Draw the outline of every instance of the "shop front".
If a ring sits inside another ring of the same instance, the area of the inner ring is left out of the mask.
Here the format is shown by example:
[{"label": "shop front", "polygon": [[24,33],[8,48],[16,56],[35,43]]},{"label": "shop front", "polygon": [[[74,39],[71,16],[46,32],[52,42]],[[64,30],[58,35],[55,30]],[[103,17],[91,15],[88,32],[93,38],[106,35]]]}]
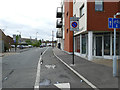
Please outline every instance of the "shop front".
[{"label": "shop front", "polygon": [[[84,34],[80,34],[76,36],[75,37],[75,54],[82,57],[87,58],[89,61],[89,56],[92,57],[92,61],[95,58],[111,59],[113,58],[114,52],[114,34],[111,32],[103,32],[105,33],[101,32],[101,33],[92,32],[92,40],[91,37],[88,33]],[[120,57],[120,32],[117,32],[116,41],[116,53],[118,60]]]}]

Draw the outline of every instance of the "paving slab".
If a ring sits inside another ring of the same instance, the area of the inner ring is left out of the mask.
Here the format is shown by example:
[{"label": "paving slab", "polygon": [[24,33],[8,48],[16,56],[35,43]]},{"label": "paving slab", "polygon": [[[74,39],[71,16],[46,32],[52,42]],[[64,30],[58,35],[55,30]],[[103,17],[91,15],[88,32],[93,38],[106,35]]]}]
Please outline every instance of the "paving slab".
[{"label": "paving slab", "polygon": [[[71,66],[72,68],[78,72],[79,72],[79,74],[83,76],[88,80],[99,88],[118,88],[119,84],[119,79],[120,81],[119,77],[113,77],[112,71],[112,67],[110,67],[100,64],[95,63],[87,60],[78,56],[75,56],[75,66]],[[53,50],[56,55],[65,62],[69,65],[72,63],[72,55],[70,55],[63,51],[56,48],[53,49]]]}]

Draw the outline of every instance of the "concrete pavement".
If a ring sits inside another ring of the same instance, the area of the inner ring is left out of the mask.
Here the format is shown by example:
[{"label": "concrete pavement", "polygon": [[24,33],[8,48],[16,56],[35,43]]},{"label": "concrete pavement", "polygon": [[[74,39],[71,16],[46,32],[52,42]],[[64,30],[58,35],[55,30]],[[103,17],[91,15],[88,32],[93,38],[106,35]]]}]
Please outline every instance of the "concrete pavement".
[{"label": "concrete pavement", "polygon": [[27,48],[21,49],[17,48],[15,53],[15,48],[11,48],[11,51],[7,52],[9,51],[2,53],[0,53],[0,57],[12,55],[18,54],[32,49],[34,48]]},{"label": "concrete pavement", "polygon": [[72,62],[72,55],[70,55],[56,48],[54,48],[53,52],[61,59],[76,71],[81,75],[83,76],[98,88],[114,88],[114,90],[115,90],[115,88],[117,89],[119,85],[117,84],[119,84],[118,81],[119,81],[117,76],[115,79],[112,74],[112,68],[110,67],[104,66],[106,65],[97,64],[93,62],[87,60],[77,56],[75,56],[75,66],[70,66],[70,65]]}]

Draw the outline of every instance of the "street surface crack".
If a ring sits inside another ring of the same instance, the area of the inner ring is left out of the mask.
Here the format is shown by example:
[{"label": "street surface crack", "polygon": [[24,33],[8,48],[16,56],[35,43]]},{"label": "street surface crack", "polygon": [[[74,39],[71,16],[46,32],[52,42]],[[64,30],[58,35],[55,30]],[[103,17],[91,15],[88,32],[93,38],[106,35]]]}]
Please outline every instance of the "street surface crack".
[{"label": "street surface crack", "polygon": [[2,81],[3,82],[6,80],[8,80],[9,76],[15,71],[13,70],[11,70],[8,74]]}]

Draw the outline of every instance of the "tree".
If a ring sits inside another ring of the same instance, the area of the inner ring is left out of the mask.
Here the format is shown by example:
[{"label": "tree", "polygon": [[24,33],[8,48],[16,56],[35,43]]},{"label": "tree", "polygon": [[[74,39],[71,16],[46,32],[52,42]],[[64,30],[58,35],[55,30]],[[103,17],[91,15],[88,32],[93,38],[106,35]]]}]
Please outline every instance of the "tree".
[{"label": "tree", "polygon": [[25,41],[28,45],[32,45],[32,44],[31,40],[27,40]]},{"label": "tree", "polygon": [[35,46],[38,47],[41,45],[41,40],[37,41],[35,41],[31,44],[35,47]]}]

